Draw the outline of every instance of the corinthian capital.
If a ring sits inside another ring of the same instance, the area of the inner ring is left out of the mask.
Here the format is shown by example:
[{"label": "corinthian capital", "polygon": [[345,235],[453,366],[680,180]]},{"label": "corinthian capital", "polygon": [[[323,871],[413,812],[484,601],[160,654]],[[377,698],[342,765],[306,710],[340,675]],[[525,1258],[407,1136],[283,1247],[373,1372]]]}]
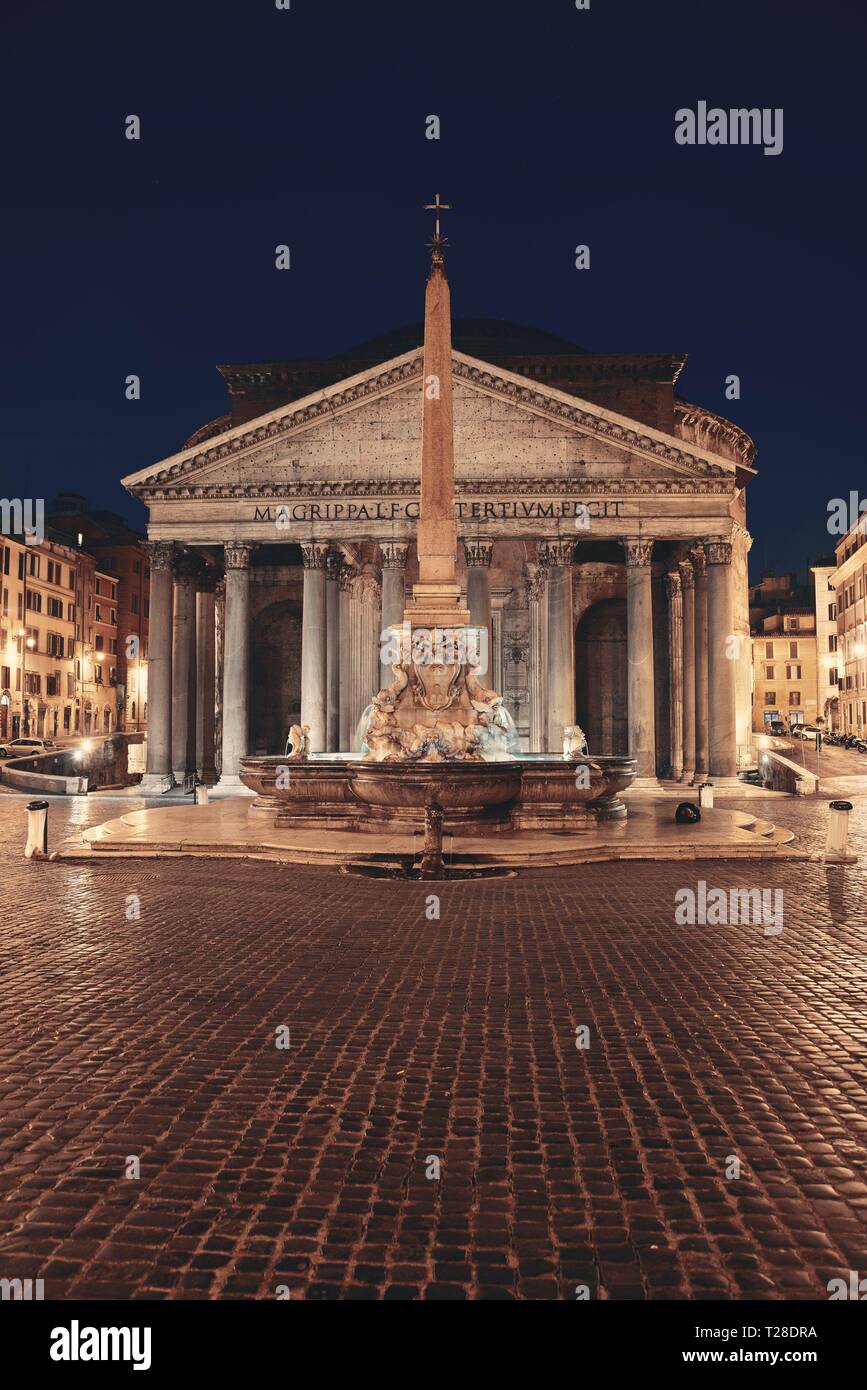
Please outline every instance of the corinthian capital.
[{"label": "corinthian capital", "polygon": [[556,537],[551,539],[537,540],[536,545],[537,561],[547,567],[563,567],[571,564],[575,543],[574,539]]},{"label": "corinthian capital", "polygon": [[528,563],[525,567],[527,590],[530,601],[539,602],[544,596],[547,583],[547,572],[544,566],[536,563]]},{"label": "corinthian capital", "polygon": [[341,592],[351,593],[358,573],[354,566],[343,562],[340,566],[338,573],[338,581]]},{"label": "corinthian capital", "polygon": [[681,595],[681,575],[678,569],[667,573],[665,577],[667,595],[670,601],[673,601]]},{"label": "corinthian capital", "polygon": [[698,547],[690,552],[690,560],[696,581],[697,580],[706,578],[706,557],[704,551],[701,547]]},{"label": "corinthian capital", "polygon": [[648,567],[651,563],[654,540],[637,537],[627,537],[622,539],[626,565],[630,567]]},{"label": "corinthian capital", "polygon": [[224,560],[226,570],[249,570],[252,554],[255,548],[254,544],[235,542],[226,542],[224,546]]},{"label": "corinthian capital", "polygon": [[493,539],[475,538],[464,538],[463,543],[467,567],[489,567],[492,561]]},{"label": "corinthian capital", "polygon": [[694,589],[695,575],[693,564],[688,560],[679,561],[678,567],[680,575],[682,588],[684,592]]},{"label": "corinthian capital", "polygon": [[380,542],[381,563],[382,569],[404,569],[406,564],[408,549],[408,543],[395,541]]},{"label": "corinthian capital", "polygon": [[704,547],[707,563],[711,565],[719,565],[730,564],[732,559],[732,545],[730,541],[713,539],[704,542]]},{"label": "corinthian capital", "polygon": [[152,572],[171,571],[173,566],[175,546],[173,542],[167,541],[148,541],[147,545],[150,567]]},{"label": "corinthian capital", "polygon": [[319,542],[312,541],[301,543],[302,559],[304,569],[320,570],[326,568],[329,546],[327,542]]}]

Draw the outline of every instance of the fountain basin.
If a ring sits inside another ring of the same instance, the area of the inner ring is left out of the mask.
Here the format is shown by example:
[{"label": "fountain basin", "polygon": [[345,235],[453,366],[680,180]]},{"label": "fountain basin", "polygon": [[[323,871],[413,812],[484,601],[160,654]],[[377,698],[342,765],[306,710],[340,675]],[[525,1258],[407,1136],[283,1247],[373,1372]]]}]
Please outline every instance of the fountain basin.
[{"label": "fountain basin", "polygon": [[536,755],[522,763],[522,783],[520,799],[512,810],[512,824],[517,829],[564,831],[586,828],[601,820],[624,819],[628,810],[618,795],[635,781],[637,764],[635,759],[623,756],[582,757],[567,761],[554,756],[547,758]]},{"label": "fountain basin", "polygon": [[359,808],[350,786],[350,763],[346,760],[335,761],[319,758],[291,762],[284,756],[243,757],[240,761],[240,776],[243,783],[257,794],[250,808],[253,813],[269,813],[275,816],[275,824],[314,828],[355,829],[359,815]]},{"label": "fountain basin", "polygon": [[445,830],[486,831],[508,826],[510,810],[521,792],[522,765],[516,760],[491,762],[455,761],[384,762],[362,761],[350,764],[352,792],[367,809],[369,824],[358,828],[406,830],[420,829],[424,823],[424,809],[430,791],[443,809]]},{"label": "fountain basin", "polygon": [[380,762],[320,754],[294,763],[281,756],[243,758],[240,765],[241,781],[257,794],[250,813],[272,816],[275,825],[308,829],[413,832],[422,829],[429,790],[443,808],[446,831],[483,834],[527,830],[568,833],[590,828],[599,821],[623,819],[627,812],[619,794],[634,782],[636,761],[627,757],[592,757],[568,762],[558,757],[535,754],[506,761]]}]

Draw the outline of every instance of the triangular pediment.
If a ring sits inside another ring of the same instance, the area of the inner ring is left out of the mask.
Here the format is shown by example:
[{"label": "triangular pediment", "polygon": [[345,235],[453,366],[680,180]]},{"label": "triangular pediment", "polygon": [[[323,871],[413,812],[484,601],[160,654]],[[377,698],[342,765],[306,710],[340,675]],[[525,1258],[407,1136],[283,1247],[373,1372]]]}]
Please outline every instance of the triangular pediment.
[{"label": "triangular pediment", "polygon": [[[144,500],[167,496],[262,495],[313,479],[347,485],[355,478],[411,483],[419,477],[423,357],[418,348],[217,435],[123,479],[124,487]],[[734,481],[737,466],[731,460],[590,402],[458,352],[453,352],[456,482],[473,481],[495,467],[499,476],[587,479],[607,477],[646,480]]]}]

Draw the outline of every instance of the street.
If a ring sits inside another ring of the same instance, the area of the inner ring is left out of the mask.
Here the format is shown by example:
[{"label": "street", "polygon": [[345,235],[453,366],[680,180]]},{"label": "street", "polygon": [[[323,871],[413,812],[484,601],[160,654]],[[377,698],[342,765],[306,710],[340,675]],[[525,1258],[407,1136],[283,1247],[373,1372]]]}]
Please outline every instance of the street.
[{"label": "street", "polygon": [[[867,1011],[864,896],[867,889],[867,795],[858,799],[851,826],[859,865],[639,862],[545,871],[492,882],[435,884],[439,915],[430,916],[430,884],[375,882],[312,869],[230,861],[41,863],[23,860],[25,798],[0,799],[0,867],[4,883],[0,1267],[5,1277],[44,1278],[47,1298],[250,1298],[421,1299],[593,1299],[826,1299],[828,1281],[867,1268]],[[674,896],[700,879],[719,887],[783,891],[783,931],[773,936],[754,925],[678,925]],[[770,798],[743,807],[789,825],[809,849],[823,848],[826,801]],[[105,797],[51,801],[50,840],[118,811]]]}]

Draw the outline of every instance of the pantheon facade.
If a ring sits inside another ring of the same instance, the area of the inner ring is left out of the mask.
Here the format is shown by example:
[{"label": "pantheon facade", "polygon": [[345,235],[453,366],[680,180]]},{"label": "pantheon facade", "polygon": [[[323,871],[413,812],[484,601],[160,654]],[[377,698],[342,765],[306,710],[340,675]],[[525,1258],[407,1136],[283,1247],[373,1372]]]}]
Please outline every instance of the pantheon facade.
[{"label": "pantheon facade", "polygon": [[[732,778],[749,753],[751,712],[745,489],[754,472],[755,446],[740,427],[676,394],[684,354],[598,355],[550,335],[498,321],[455,319],[452,356],[459,575],[474,623],[489,633],[488,683],[503,695],[526,751],[561,751],[564,726],[580,723],[593,753],[635,755],[641,779]],[[361,712],[392,673],[380,662],[382,630],[402,617],[405,588],[415,580],[423,381],[420,323],[333,358],[223,366],[230,409],[195,433],[181,451],[122,480],[149,509],[150,581],[148,789],[197,773],[228,792],[238,789],[238,759],[246,753],[282,753],[290,724],[309,724],[313,752],[351,750]]]}]

